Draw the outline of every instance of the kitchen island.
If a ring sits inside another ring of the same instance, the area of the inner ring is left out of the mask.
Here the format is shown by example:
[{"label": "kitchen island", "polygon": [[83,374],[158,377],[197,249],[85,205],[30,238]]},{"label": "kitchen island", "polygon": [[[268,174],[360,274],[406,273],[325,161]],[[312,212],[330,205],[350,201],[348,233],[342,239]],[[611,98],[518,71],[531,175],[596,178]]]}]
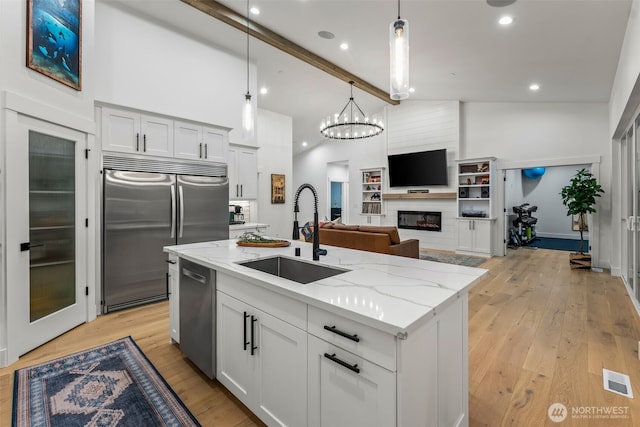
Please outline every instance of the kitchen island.
[{"label": "kitchen island", "polygon": [[[283,248],[238,247],[235,240],[166,247],[171,259],[179,263],[170,266],[172,298],[179,298],[179,285],[176,280],[181,258],[215,270],[216,378],[268,425],[313,426],[468,426],[467,291],[486,274],[487,270],[327,246],[328,254],[318,262],[311,261],[312,244],[296,241]],[[303,284],[247,267],[242,262],[278,256],[345,271],[333,276]],[[174,334],[177,304],[171,303],[172,338],[179,342],[179,335]],[[296,248],[300,248],[301,256],[294,256]]]}]

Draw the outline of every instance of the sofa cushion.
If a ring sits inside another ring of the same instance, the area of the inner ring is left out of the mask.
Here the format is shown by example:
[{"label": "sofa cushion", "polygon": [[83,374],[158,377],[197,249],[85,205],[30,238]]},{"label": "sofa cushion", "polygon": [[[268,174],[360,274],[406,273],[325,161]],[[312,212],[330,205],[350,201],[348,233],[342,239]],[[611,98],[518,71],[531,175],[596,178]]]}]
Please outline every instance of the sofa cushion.
[{"label": "sofa cushion", "polygon": [[359,228],[360,231],[366,232],[379,233],[383,233],[388,234],[391,242],[391,244],[399,244],[401,241],[399,237],[399,234],[396,227],[392,226],[371,226],[361,225]]},{"label": "sofa cushion", "polygon": [[337,224],[333,224],[333,226],[332,228],[339,230],[353,231],[357,231],[359,228],[359,226],[357,225],[353,225]]}]

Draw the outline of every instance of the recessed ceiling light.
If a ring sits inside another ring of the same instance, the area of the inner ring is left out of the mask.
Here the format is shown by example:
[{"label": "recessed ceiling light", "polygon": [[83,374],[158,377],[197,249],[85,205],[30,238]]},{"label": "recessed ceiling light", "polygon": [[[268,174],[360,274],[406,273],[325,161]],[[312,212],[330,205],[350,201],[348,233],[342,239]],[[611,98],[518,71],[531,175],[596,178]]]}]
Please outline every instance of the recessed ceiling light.
[{"label": "recessed ceiling light", "polygon": [[255,7],[251,7],[250,12],[254,15],[258,15],[260,14],[260,10],[257,7],[253,6]]},{"label": "recessed ceiling light", "polygon": [[328,31],[319,31],[318,34],[319,37],[326,39],[332,39],[336,36],[334,34]]},{"label": "recessed ceiling light", "polygon": [[268,88],[264,87],[260,88],[260,92],[263,96],[264,95],[268,93]]},{"label": "recessed ceiling light", "polygon": [[303,141],[302,144],[303,147],[306,147],[308,145],[306,141]]},{"label": "recessed ceiling light", "polygon": [[414,87],[410,87],[409,90],[410,93],[414,93],[415,92],[415,88]]},{"label": "recessed ceiling light", "polygon": [[499,24],[504,26],[509,25],[513,23],[513,17],[506,15],[500,18],[498,22]]},{"label": "recessed ceiling light", "polygon": [[538,91],[540,89],[540,85],[536,83],[534,83],[530,85],[529,88],[532,91]]},{"label": "recessed ceiling light", "polygon": [[341,43],[340,45],[340,49],[344,50],[348,50],[349,46],[347,43]]}]

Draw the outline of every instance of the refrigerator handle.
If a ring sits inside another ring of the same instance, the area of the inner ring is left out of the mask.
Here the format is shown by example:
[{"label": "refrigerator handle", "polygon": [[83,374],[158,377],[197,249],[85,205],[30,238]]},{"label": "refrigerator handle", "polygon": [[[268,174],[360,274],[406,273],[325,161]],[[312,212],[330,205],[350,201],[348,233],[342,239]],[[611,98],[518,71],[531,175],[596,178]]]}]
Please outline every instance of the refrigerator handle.
[{"label": "refrigerator handle", "polygon": [[175,214],[176,212],[175,185],[172,184],[170,187],[171,199],[171,227],[170,238],[174,239],[175,235],[175,226],[176,228]]},{"label": "refrigerator handle", "polygon": [[183,188],[180,184],[180,186],[178,186],[179,194],[179,204],[180,208],[179,219],[180,223],[179,230],[179,234],[178,238],[182,238],[183,237],[184,215],[184,203]]}]

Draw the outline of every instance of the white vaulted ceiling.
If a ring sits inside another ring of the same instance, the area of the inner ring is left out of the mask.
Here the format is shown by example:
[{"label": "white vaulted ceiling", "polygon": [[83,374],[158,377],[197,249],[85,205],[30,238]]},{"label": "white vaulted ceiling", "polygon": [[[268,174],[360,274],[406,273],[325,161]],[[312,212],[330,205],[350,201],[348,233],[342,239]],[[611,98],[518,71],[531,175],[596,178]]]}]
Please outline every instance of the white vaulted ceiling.
[{"label": "white vaulted ceiling", "polygon": [[[513,102],[608,102],[631,5],[631,0],[519,0],[506,7],[491,7],[483,0],[401,0],[401,16],[410,22],[410,81],[415,90],[410,99]],[[387,92],[389,88],[389,58],[388,35],[390,22],[397,17],[397,2],[393,0],[250,0],[251,6],[257,6],[261,13],[251,19]],[[258,66],[258,87],[268,87],[268,94],[258,96],[258,106],[293,117],[294,154],[302,149],[300,143],[307,140],[310,147],[323,141],[318,129],[321,118],[333,113],[345,104],[349,95],[348,84],[253,38],[250,57]],[[144,14],[243,57],[246,53],[245,34],[177,0],[131,0],[122,2]],[[357,102],[368,112],[380,111],[386,103],[357,89],[353,93]],[[244,15],[246,8],[245,0],[219,0],[222,4]],[[496,22],[504,13],[513,16],[515,22],[506,28]],[[318,31],[330,31],[336,37],[329,41],[318,36]],[[540,83],[540,90],[534,93],[527,89],[532,82]],[[350,45],[345,52],[338,47],[343,41]]]}]

